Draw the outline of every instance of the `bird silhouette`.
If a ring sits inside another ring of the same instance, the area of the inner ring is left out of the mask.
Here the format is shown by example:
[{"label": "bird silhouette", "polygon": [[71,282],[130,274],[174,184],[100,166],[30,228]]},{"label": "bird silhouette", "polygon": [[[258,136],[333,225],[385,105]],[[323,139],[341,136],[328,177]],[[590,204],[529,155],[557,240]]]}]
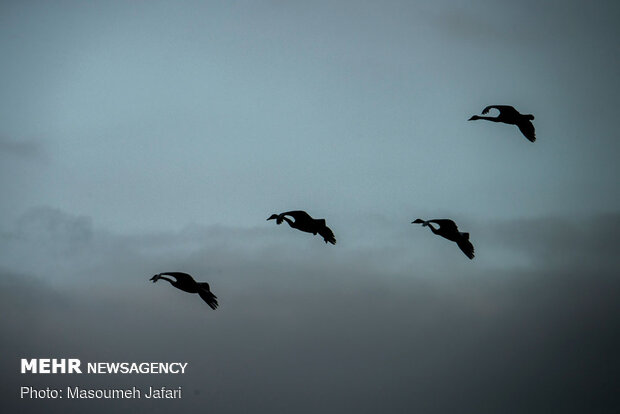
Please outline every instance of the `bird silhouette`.
[{"label": "bird silhouette", "polygon": [[[336,239],[331,229],[327,227],[325,219],[314,219],[309,214],[304,211],[298,211],[290,211],[278,214],[271,215],[267,220],[275,219],[278,225],[285,221],[293,228],[316,235],[317,233],[322,236],[326,244],[327,243],[336,244]],[[287,217],[287,216],[293,217],[294,221]]]},{"label": "bird silhouette", "polygon": [[[210,290],[209,284],[205,282],[196,282],[191,275],[181,272],[164,272],[153,276],[150,280],[154,283],[161,279],[168,281],[173,286],[183,291],[190,293],[197,293],[214,311],[218,306],[217,298]],[[175,280],[165,277],[165,275],[172,276]]]},{"label": "bird silhouette", "polygon": [[494,122],[499,122],[509,124],[516,125],[522,133],[529,141],[533,142],[536,140],[535,129],[531,121],[535,119],[532,114],[520,114],[514,107],[506,105],[491,105],[483,109],[482,114],[487,114],[491,108],[499,110],[499,115],[496,117],[489,117],[474,115],[467,121],[469,121],[482,119]]},{"label": "bird silhouette", "polygon": [[[474,247],[469,240],[469,233],[459,232],[456,223],[449,219],[443,219],[423,220],[418,218],[411,223],[421,223],[423,227],[428,226],[434,234],[441,236],[451,241],[456,242],[459,247],[469,259],[474,259]],[[439,226],[436,230],[431,224],[435,224]]]}]

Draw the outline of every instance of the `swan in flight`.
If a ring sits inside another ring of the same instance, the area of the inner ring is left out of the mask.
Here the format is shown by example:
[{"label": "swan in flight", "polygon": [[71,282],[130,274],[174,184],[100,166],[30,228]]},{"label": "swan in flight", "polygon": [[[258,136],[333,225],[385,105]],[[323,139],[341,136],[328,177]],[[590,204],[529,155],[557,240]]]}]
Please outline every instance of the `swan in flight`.
[{"label": "swan in flight", "polygon": [[491,105],[483,109],[482,113],[483,115],[488,113],[490,109],[495,109],[499,110],[499,114],[497,117],[493,117],[473,115],[468,121],[477,120],[481,119],[490,121],[516,125],[527,139],[532,142],[536,141],[535,129],[531,121],[535,119],[532,114],[520,114],[514,107],[506,105]]},{"label": "swan in flight", "polygon": [[[443,219],[423,220],[419,218],[412,222],[420,224],[424,227],[428,226],[434,234],[441,236],[451,241],[456,242],[459,247],[469,259],[474,259],[474,247],[469,240],[469,233],[459,232],[456,223],[449,219]],[[432,224],[440,226],[436,229]]]},{"label": "swan in flight", "polygon": [[[309,214],[304,211],[290,211],[271,215],[267,220],[275,219],[278,225],[285,221],[293,228],[316,235],[317,233],[322,236],[326,244],[327,243],[336,244],[336,239],[331,229],[327,227],[325,219],[314,219]],[[294,221],[287,217],[287,216],[293,217]]]},{"label": "swan in flight", "polygon": [[[179,272],[164,272],[153,276],[150,280],[154,283],[161,279],[169,282],[173,286],[183,291],[190,293],[197,293],[214,311],[218,306],[217,298],[210,290],[209,284],[205,282],[196,282],[190,274]],[[175,280],[165,277],[166,276],[172,276]]]}]

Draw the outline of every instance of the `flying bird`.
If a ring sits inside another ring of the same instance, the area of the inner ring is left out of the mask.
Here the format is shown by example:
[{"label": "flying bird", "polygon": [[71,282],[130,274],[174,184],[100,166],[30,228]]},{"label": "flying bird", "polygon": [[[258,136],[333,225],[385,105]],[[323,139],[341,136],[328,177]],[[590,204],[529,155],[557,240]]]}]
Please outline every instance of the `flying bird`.
[{"label": "flying bird", "polygon": [[[418,218],[411,223],[421,223],[423,227],[428,226],[434,234],[441,236],[451,241],[456,242],[459,247],[469,259],[474,259],[474,247],[469,240],[469,233],[459,232],[456,223],[449,219],[443,219],[423,220]],[[440,226],[436,229],[432,224]]]},{"label": "flying bird", "polygon": [[499,115],[496,117],[489,117],[474,115],[467,121],[477,120],[481,119],[490,121],[516,125],[523,134],[529,141],[533,142],[536,140],[535,129],[531,121],[535,119],[532,114],[520,114],[514,107],[506,105],[491,105],[483,109],[482,114],[487,114],[491,108],[499,110]]},{"label": "flying bird", "polygon": [[[325,219],[314,219],[309,214],[304,211],[290,211],[271,215],[267,220],[275,219],[278,225],[285,221],[293,228],[316,235],[317,233],[322,236],[326,244],[327,243],[336,244],[336,239],[331,229],[327,227]],[[286,216],[293,217],[294,221],[287,217]]]},{"label": "flying bird", "polygon": [[[183,291],[190,293],[197,293],[214,311],[218,306],[217,298],[210,290],[209,284],[205,282],[196,282],[190,274],[179,272],[164,272],[153,276],[150,280],[154,283],[161,279],[168,281],[173,286]],[[165,275],[172,276],[175,280],[165,277]]]}]

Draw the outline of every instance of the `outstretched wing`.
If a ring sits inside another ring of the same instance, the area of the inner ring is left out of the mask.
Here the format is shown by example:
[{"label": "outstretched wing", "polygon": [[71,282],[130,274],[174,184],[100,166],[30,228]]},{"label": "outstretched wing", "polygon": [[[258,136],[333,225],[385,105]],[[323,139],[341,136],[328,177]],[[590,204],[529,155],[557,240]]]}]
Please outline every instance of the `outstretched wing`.
[{"label": "outstretched wing", "polygon": [[519,114],[517,110],[513,107],[508,105],[492,105],[485,107],[482,111],[483,115],[488,113],[490,109],[496,109],[500,111],[500,113],[505,113],[503,114],[508,115],[512,114],[515,115]]},{"label": "outstretched wing", "polygon": [[[214,310],[217,309],[218,305],[217,297],[208,289],[208,284],[204,283],[200,283],[201,287],[198,291],[199,296]],[[203,284],[207,284],[207,288],[202,288]]]},{"label": "outstretched wing", "polygon": [[517,125],[520,130],[523,134],[530,142],[534,142],[536,139],[535,133],[535,129],[531,121],[527,120],[522,120],[524,121],[520,121]]},{"label": "outstretched wing", "polygon": [[[331,229],[325,225],[323,225],[318,231],[318,232],[324,239],[325,243],[329,242],[330,243],[334,245],[336,244],[336,240],[334,235]],[[324,219],[323,222],[324,224]]]},{"label": "outstretched wing", "polygon": [[166,275],[174,277],[177,281],[178,282],[186,282],[186,283],[190,282],[195,282],[192,276],[186,273],[180,272],[165,272],[160,274],[161,275]]},{"label": "outstretched wing", "polygon": [[471,242],[467,239],[463,238],[456,243],[463,252],[469,259],[473,259],[474,257],[474,247]]},{"label": "outstretched wing", "polygon": [[458,228],[455,222],[449,219],[435,219],[431,220],[427,220],[431,223],[434,223],[440,226],[443,232],[444,231],[454,232],[458,232]]}]

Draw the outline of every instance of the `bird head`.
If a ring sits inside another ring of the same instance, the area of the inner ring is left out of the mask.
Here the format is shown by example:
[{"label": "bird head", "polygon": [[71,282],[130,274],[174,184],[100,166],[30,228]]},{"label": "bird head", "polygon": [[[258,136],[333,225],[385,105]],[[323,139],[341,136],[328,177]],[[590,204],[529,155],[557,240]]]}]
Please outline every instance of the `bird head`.
[{"label": "bird head", "polygon": [[150,280],[154,282],[153,283],[157,282],[161,276],[160,274],[158,274],[154,275]]},{"label": "bird head", "polygon": [[277,214],[273,214],[268,218],[267,219],[267,220],[278,219],[279,216]]},{"label": "bird head", "polygon": [[423,228],[425,226],[428,226],[428,221],[424,221],[424,220],[418,218],[411,223],[414,224],[422,224]]},{"label": "bird head", "polygon": [[474,115],[468,119],[468,121],[475,120],[481,119],[480,118],[480,117],[476,115]]}]

